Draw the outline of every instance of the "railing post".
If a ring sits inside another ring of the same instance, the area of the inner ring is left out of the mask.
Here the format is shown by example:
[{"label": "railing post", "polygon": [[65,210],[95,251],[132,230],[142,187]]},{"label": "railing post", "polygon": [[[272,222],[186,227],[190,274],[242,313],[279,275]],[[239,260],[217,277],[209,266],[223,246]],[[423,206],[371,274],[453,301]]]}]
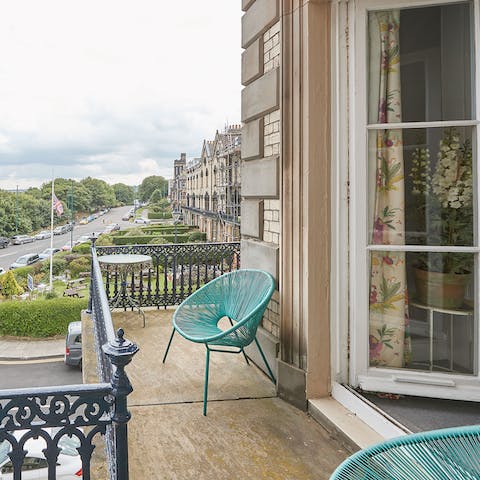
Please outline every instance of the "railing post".
[{"label": "railing post", "polygon": [[115,480],[128,480],[129,476],[128,467],[128,447],[127,424],[131,417],[131,415],[127,408],[127,396],[134,390],[125,372],[125,366],[130,363],[134,355],[138,352],[139,348],[137,345],[124,338],[124,333],[123,329],[119,329],[115,340],[102,346],[103,351],[109,358],[112,364],[116,367],[111,380],[112,392],[115,398],[114,413],[112,418],[115,431],[115,440],[116,476]]},{"label": "railing post", "polygon": [[92,314],[93,309],[92,305],[93,299],[93,279],[94,275],[93,270],[93,252],[95,248],[95,243],[98,238],[94,233],[91,237],[89,237],[92,244],[91,248],[92,256],[91,261],[90,278],[89,295],[88,304],[86,312],[88,314]]}]

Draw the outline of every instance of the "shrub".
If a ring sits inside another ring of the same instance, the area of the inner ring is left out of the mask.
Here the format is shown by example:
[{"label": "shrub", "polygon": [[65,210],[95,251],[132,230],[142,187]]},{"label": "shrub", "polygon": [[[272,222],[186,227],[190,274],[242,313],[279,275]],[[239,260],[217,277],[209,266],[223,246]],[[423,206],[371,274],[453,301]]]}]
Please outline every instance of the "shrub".
[{"label": "shrub", "polygon": [[114,245],[113,236],[108,234],[103,234],[97,239],[96,244],[96,245],[101,246],[105,246]]},{"label": "shrub", "polygon": [[18,302],[20,301],[7,301],[0,303],[0,335],[9,335],[25,337],[48,337],[56,335],[66,334],[69,322],[80,320],[81,311],[87,307],[88,299],[83,299],[65,298],[61,297],[48,300],[41,300]]},{"label": "shrub", "polygon": [[[66,258],[62,258],[57,256],[53,256],[52,261],[52,272],[55,276],[59,275],[63,273],[67,266],[67,262]],[[50,270],[50,258],[41,263],[41,273],[48,275]]]},{"label": "shrub", "polygon": [[58,294],[53,290],[48,292],[44,295],[44,297],[45,299],[50,300],[56,298],[58,298]]},{"label": "shrub", "polygon": [[27,266],[25,267],[21,267],[13,270],[14,275],[16,280],[24,290],[27,288],[27,278],[28,274],[32,274],[33,272],[33,267],[31,266]]},{"label": "shrub", "polygon": [[138,227],[134,227],[134,228],[127,230],[127,231],[124,236],[130,237],[133,236],[140,236],[145,235],[145,233],[142,229]]},{"label": "shrub", "polygon": [[159,236],[155,236],[152,240],[150,240],[149,244],[163,244],[167,243],[164,237]]},{"label": "shrub", "polygon": [[73,253],[86,254],[90,254],[91,244],[91,243],[89,240],[88,242],[82,243],[77,245],[73,247],[72,251]]},{"label": "shrub", "polygon": [[1,292],[5,297],[10,298],[14,295],[19,295],[23,293],[24,289],[20,286],[15,278],[13,271],[7,271],[4,275],[0,276],[0,282]]},{"label": "shrub", "polygon": [[78,278],[78,276],[80,272],[89,271],[90,269],[90,265],[91,261],[89,256],[83,256],[81,257],[76,259],[69,263],[69,270],[72,278]]},{"label": "shrub", "polygon": [[172,213],[170,212],[150,212],[149,210],[148,214],[148,218],[151,219],[168,219],[172,218]]},{"label": "shrub", "polygon": [[[152,239],[156,237],[155,235],[144,235],[140,236],[125,236],[113,237],[113,241],[115,245],[142,245],[149,244]],[[177,243],[187,243],[188,241],[189,234],[177,234]],[[166,243],[173,243],[175,236],[171,234],[167,235],[162,235]]]},{"label": "shrub", "polygon": [[197,242],[206,241],[206,233],[200,232],[201,231],[196,231],[189,234],[188,238],[188,242]]}]

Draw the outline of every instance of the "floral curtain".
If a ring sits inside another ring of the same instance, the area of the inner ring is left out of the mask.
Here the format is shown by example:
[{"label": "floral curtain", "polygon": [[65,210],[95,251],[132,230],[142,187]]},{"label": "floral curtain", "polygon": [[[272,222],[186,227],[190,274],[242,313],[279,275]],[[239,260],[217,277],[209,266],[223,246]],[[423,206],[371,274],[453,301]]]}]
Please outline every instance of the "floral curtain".
[{"label": "floral curtain", "polygon": [[[405,252],[373,251],[371,255],[369,336],[370,346],[370,366],[403,367],[410,350],[407,346],[406,325],[408,321],[408,301],[406,277]],[[376,130],[370,140],[375,144],[370,146],[370,169],[375,172],[375,195],[371,206],[373,210],[372,243],[382,245],[404,244],[405,223],[404,172],[402,133],[400,129]],[[369,16],[370,52],[369,62],[370,76],[369,92],[370,96],[370,123],[393,123],[401,121],[401,97],[399,43],[400,10],[371,12]]]}]

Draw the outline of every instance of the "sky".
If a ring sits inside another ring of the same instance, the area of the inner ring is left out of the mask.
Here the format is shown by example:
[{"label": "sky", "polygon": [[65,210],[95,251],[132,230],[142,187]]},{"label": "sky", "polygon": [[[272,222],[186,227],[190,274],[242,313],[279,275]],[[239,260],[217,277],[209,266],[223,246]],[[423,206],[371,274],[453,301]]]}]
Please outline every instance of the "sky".
[{"label": "sky", "polygon": [[230,0],[17,0],[0,4],[0,189],[36,187],[56,176],[80,180],[88,176],[100,178],[111,184],[119,182],[137,186],[146,175],[161,175],[171,179],[173,172],[173,161],[184,151],[189,159],[198,156],[204,139],[210,139],[227,124],[240,124],[240,28],[241,10],[238,2]]}]

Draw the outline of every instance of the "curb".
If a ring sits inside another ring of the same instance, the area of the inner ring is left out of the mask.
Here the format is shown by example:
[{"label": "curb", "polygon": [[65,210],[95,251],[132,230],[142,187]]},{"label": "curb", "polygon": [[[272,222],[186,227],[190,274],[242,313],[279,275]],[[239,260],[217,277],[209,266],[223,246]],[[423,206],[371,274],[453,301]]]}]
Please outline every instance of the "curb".
[{"label": "curb", "polygon": [[18,357],[14,357],[12,356],[6,357],[0,356],[0,361],[3,362],[30,362],[36,360],[63,360],[64,356],[63,354],[54,354],[50,355],[27,356]]}]

